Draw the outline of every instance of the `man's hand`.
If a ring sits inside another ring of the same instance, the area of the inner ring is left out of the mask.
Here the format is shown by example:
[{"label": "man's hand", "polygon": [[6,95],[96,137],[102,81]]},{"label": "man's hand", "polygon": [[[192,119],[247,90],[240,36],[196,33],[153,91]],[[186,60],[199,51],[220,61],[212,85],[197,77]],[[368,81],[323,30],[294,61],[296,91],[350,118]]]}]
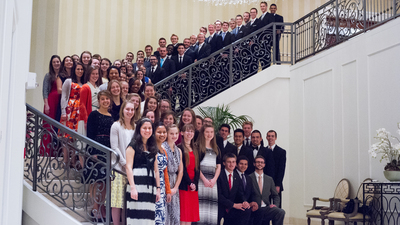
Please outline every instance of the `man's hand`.
[{"label": "man's hand", "polygon": [[272,208],[277,206],[273,204],[270,204],[269,207]]},{"label": "man's hand", "polygon": [[241,203],[235,203],[233,206],[233,208],[244,211],[244,210]]},{"label": "man's hand", "polygon": [[280,191],[280,187],[278,186],[276,186],[276,189],[279,194]]},{"label": "man's hand", "polygon": [[251,202],[250,205],[251,209],[253,212],[258,210],[258,204],[255,202]]},{"label": "man's hand", "polygon": [[250,204],[246,201],[242,203],[242,207],[245,209],[249,209],[250,208]]}]

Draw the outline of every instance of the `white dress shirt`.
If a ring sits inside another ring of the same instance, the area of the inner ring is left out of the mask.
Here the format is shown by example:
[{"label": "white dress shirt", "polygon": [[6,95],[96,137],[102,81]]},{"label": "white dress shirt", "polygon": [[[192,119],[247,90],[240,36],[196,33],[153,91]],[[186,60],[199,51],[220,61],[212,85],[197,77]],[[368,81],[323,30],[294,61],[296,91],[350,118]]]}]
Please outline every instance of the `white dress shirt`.
[{"label": "white dress shirt", "polygon": [[253,146],[253,157],[255,158],[257,155],[261,145],[262,144],[258,145],[258,150],[255,150]]}]

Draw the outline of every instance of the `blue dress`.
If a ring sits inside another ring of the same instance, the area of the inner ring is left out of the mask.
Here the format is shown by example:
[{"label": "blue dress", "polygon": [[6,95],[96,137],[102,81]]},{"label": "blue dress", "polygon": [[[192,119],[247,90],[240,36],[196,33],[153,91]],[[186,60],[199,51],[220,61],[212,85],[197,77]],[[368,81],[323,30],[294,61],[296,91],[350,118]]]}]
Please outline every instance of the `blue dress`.
[{"label": "blue dress", "polygon": [[155,224],[158,225],[164,225],[165,223],[165,216],[166,194],[165,185],[164,174],[164,170],[166,169],[168,162],[167,158],[165,154],[157,153],[158,167],[159,171],[160,183],[160,189],[161,187],[160,194],[160,199],[157,203],[156,201],[155,212]]}]

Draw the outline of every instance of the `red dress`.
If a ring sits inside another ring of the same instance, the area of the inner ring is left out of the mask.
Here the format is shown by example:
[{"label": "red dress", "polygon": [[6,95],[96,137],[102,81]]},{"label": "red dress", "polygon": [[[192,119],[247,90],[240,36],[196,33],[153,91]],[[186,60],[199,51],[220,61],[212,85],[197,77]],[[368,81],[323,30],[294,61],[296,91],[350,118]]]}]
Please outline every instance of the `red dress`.
[{"label": "red dress", "polygon": [[[200,220],[199,213],[199,202],[197,189],[196,191],[190,191],[191,189],[192,188],[188,187],[188,191],[180,190],[179,189],[180,201],[180,221],[187,222],[196,222]],[[195,157],[193,152],[189,152],[190,163],[188,167],[187,168],[187,172],[189,176],[189,178],[193,180],[195,175]]]},{"label": "red dress", "polygon": [[[60,100],[60,94],[58,94],[57,89],[57,84],[55,80],[51,85],[51,89],[49,94],[48,97],[49,112],[50,113],[46,114],[44,109],[44,113],[51,118],[54,119],[56,118],[57,107],[58,107]],[[45,132],[42,137],[42,142],[40,148],[40,154],[44,156],[44,149],[46,154],[45,156],[53,156],[55,155],[57,150],[55,149],[51,149],[51,147],[53,147],[51,143],[52,139],[58,137],[55,135],[50,135],[50,134]],[[48,130],[51,133],[53,132],[50,125],[43,121],[43,128]]]}]

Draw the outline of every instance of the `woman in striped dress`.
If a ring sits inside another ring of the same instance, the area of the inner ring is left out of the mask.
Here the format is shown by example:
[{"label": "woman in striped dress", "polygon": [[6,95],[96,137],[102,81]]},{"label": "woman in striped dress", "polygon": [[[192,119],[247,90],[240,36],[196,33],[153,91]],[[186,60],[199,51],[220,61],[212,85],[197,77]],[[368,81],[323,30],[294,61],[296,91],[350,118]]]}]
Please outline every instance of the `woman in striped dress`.
[{"label": "woman in striped dress", "polygon": [[179,186],[182,180],[183,172],[182,157],[182,153],[180,149],[175,145],[175,141],[178,139],[179,131],[178,127],[174,124],[167,126],[167,133],[168,137],[166,142],[163,143],[163,146],[166,150],[168,157],[168,172],[171,190],[171,202],[167,203],[166,208],[166,225],[179,225],[180,222]]},{"label": "woman in striped dress", "polygon": [[200,221],[195,224],[208,225],[213,225],[217,224],[218,216],[218,197],[217,180],[219,176],[221,169],[221,159],[219,150],[216,141],[213,125],[205,123],[200,131],[199,136],[197,142],[198,147],[200,156],[200,178],[198,191],[199,199],[199,207]]},{"label": "woman in striped dress", "polygon": [[133,138],[126,151],[126,171],[129,184],[127,187],[126,200],[127,198],[127,225],[155,225],[155,204],[160,198],[160,183],[157,158],[156,157],[158,151],[155,138],[153,134],[153,130],[151,120],[144,118],[138,121]]}]

